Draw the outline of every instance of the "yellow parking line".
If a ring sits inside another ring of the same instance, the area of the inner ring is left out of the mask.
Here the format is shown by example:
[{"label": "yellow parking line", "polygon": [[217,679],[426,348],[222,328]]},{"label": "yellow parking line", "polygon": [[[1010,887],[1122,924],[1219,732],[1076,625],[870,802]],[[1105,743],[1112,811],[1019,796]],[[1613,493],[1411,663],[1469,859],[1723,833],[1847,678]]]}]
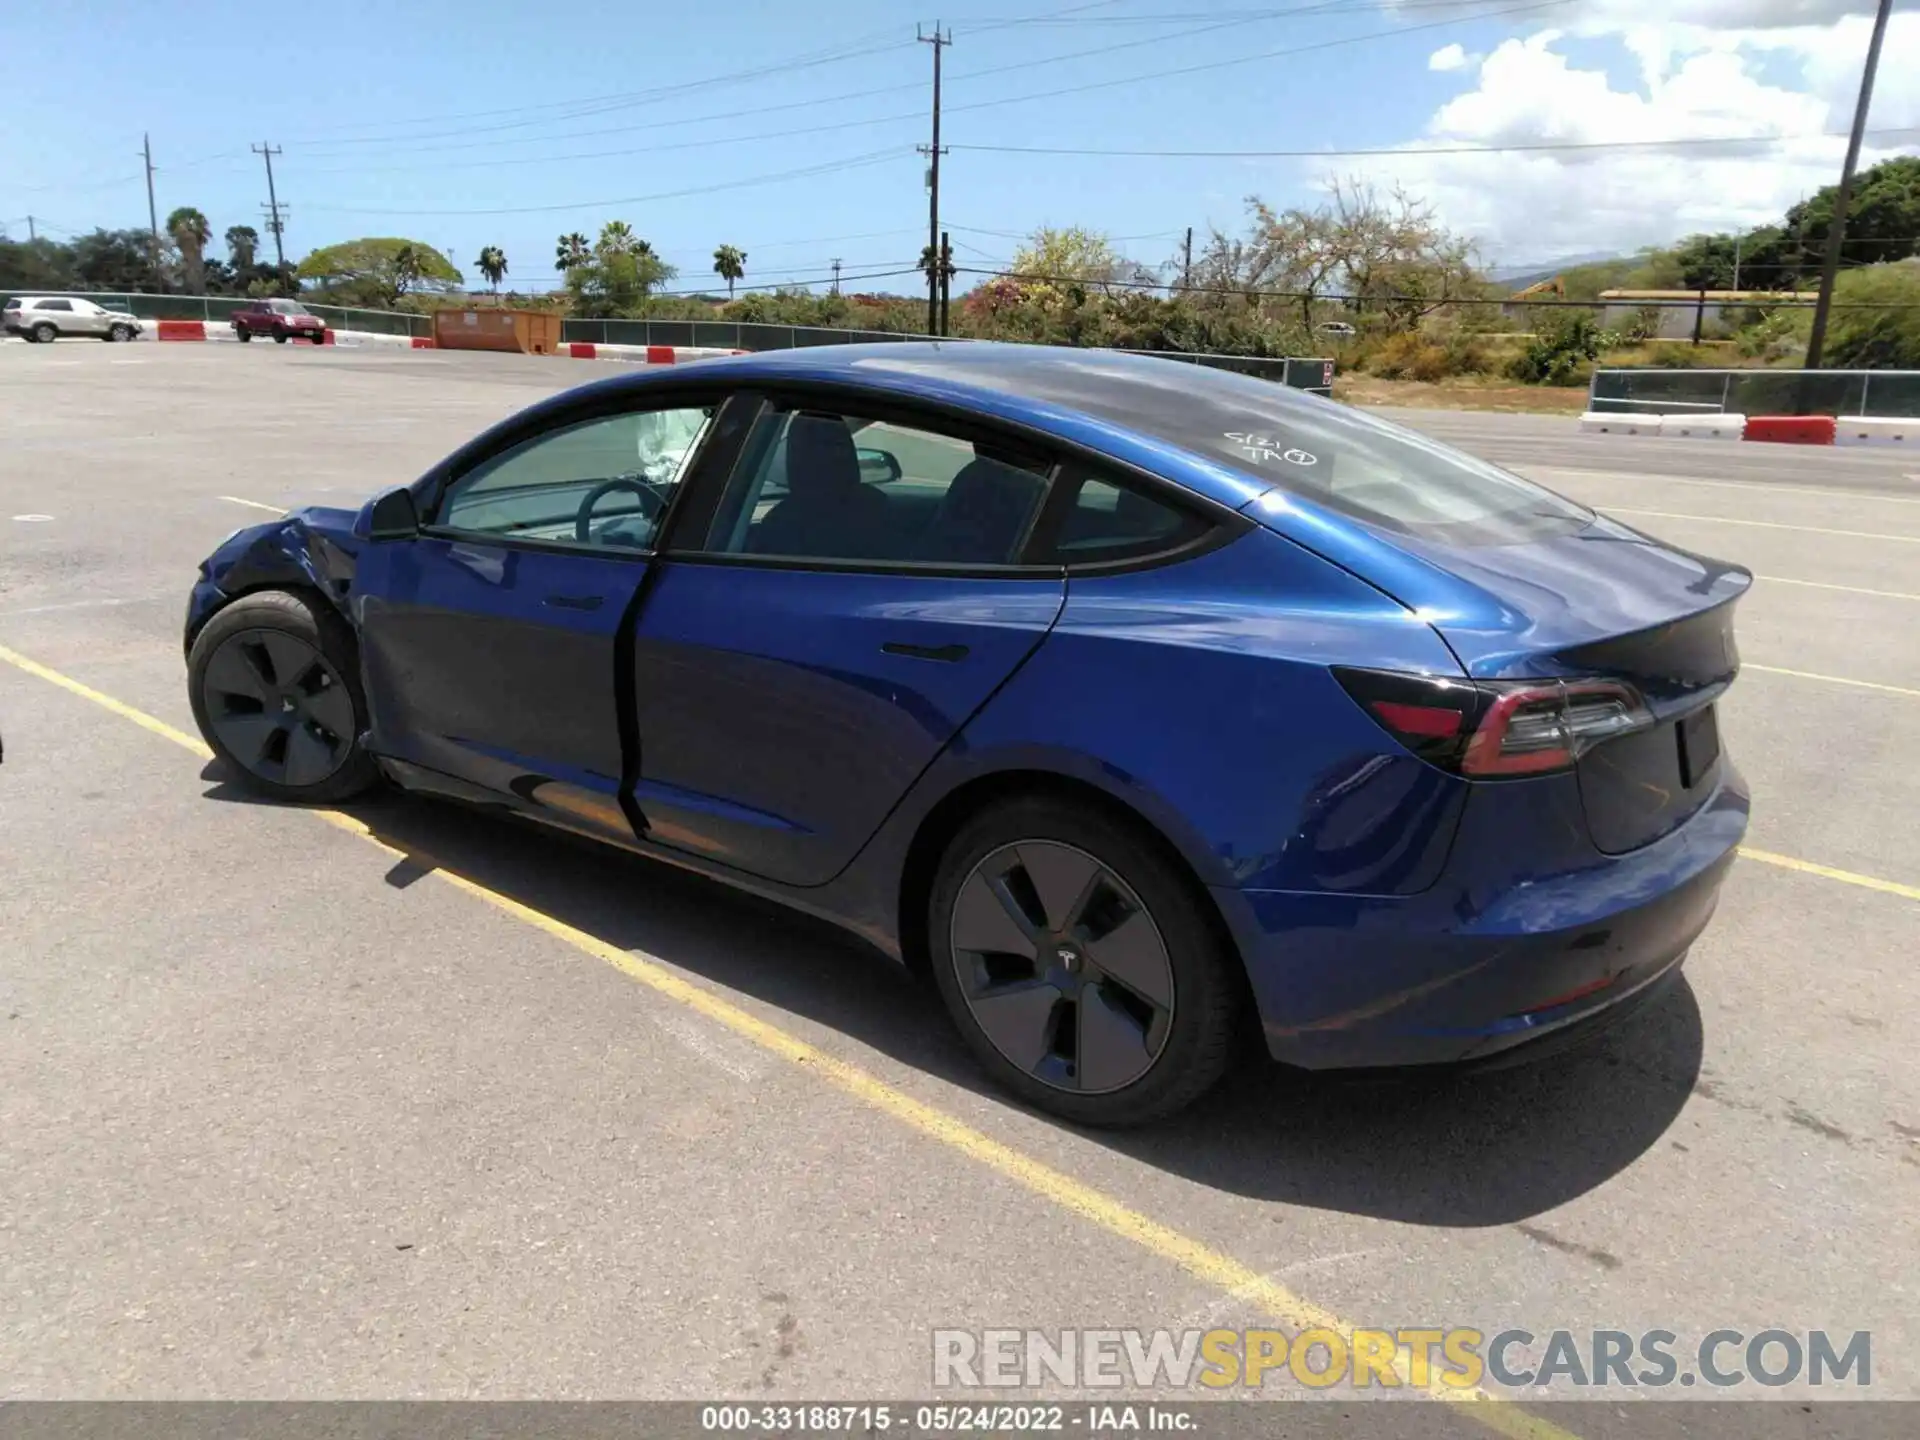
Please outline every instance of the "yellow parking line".
[{"label": "yellow parking line", "polygon": [[1742,846],[1739,851],[1740,857],[1914,900],[1920,901],[1920,886],[1913,886],[1822,865],[1771,852]]},{"label": "yellow parking line", "polygon": [[1913,536],[1839,529],[1737,518],[1725,516],[1703,515],[1613,506],[1601,506],[1602,510],[1608,512],[1730,524],[1896,542],[1920,544],[1920,536]]},{"label": "yellow parking line", "polygon": [[1742,669],[1842,685],[1920,698],[1920,689],[1897,686],[1881,683],[1748,662],[1742,661]]},{"label": "yellow parking line", "polygon": [[[1296,1330],[1327,1327],[1351,1338],[1354,1326],[1234,1258],[1129,1207],[1101,1191],[998,1140],[676,974],[662,964],[631,953],[415,853],[413,857],[453,887],[607,965],[783,1059],[1109,1233],[1168,1262],[1198,1280],[1258,1306],[1272,1318]],[[1465,1414],[1510,1440],[1578,1440],[1572,1433],[1482,1390],[1452,1390],[1433,1379],[1425,1389],[1430,1398],[1462,1406]],[[200,740],[2,646],[0,660],[92,702],[203,758],[212,754]],[[311,814],[396,856],[407,854],[383,840],[364,823],[339,811],[311,810]],[[1403,1353],[1394,1358],[1403,1383],[1411,1383],[1411,1369]]]},{"label": "yellow parking line", "polygon": [[1891,592],[1869,588],[1766,575],[1756,575],[1754,579],[1770,584],[1783,584],[1860,594],[1885,598],[1920,601],[1920,594],[1901,592]]},{"label": "yellow parking line", "polygon": [[266,504],[239,497],[228,495],[221,495],[217,498],[233,503],[265,511],[269,511],[278,515],[287,513],[287,507]]}]

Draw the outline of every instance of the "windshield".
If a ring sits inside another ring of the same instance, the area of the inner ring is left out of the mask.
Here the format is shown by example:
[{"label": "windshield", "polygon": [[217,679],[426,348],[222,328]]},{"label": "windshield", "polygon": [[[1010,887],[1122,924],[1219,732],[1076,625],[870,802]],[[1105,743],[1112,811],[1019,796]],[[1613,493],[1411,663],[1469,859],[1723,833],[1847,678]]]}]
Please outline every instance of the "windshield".
[{"label": "windshield", "polygon": [[275,313],[292,316],[304,316],[309,313],[301,303],[291,300],[277,299],[269,302],[269,308]]},{"label": "windshield", "polygon": [[1592,512],[1540,486],[1419,433],[1282,385],[1229,371],[1113,352],[1061,352],[1046,363],[1010,367],[956,346],[939,357],[939,374],[1057,404],[1160,439],[1234,467],[1312,503],[1395,534],[1455,545],[1516,544],[1578,531],[1593,522]]}]

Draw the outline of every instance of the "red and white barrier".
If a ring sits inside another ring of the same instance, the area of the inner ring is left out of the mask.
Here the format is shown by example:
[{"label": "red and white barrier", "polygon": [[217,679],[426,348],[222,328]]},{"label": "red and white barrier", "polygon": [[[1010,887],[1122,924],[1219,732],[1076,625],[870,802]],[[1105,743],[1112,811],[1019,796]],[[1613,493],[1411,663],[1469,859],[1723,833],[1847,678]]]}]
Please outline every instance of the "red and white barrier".
[{"label": "red and white barrier", "polygon": [[1658,435],[1662,416],[1657,414],[1624,412],[1587,412],[1580,417],[1579,428],[1582,433],[1640,435]]},{"label": "red and white barrier", "polygon": [[1699,413],[1661,416],[1622,412],[1588,412],[1580,417],[1579,428],[1582,433],[1638,435],[1812,445],[1893,445],[1920,448],[1920,419],[1908,417],[1760,416]]},{"label": "red and white barrier", "polygon": [[1838,418],[1835,442],[1840,445],[1892,445],[1920,447],[1920,418],[1861,416]]},{"label": "red and white barrier", "polygon": [[1717,439],[1738,441],[1744,438],[1747,417],[1738,414],[1695,413],[1680,415],[1669,414],[1661,416],[1658,434],[1664,437]]},{"label": "red and white barrier", "polygon": [[682,364],[704,359],[749,353],[743,350],[712,347],[689,347],[613,344],[597,342],[566,342],[564,352],[569,358],[606,360],[651,365]]}]

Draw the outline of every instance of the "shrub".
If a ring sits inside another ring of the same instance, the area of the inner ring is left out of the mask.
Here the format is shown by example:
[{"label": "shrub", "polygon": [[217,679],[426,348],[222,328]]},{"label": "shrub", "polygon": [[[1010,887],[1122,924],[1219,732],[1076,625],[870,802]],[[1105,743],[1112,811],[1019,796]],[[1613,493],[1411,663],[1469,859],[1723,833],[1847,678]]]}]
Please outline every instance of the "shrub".
[{"label": "shrub", "polygon": [[1599,327],[1592,315],[1582,311],[1563,311],[1542,327],[1524,350],[1508,364],[1508,375],[1525,383],[1568,386],[1582,383],[1590,372],[1591,365],[1608,343],[1617,341],[1617,337]]}]

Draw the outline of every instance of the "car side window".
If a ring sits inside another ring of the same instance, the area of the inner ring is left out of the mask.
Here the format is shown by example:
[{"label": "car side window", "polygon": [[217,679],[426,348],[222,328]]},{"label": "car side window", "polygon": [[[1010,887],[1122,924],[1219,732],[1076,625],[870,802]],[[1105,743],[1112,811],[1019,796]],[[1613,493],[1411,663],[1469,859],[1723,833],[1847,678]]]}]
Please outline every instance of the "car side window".
[{"label": "car side window", "polygon": [[1018,561],[1049,484],[1047,460],[995,443],[890,421],[824,410],[772,410],[762,415],[721,500],[703,546],[706,552],[800,559],[984,566],[1010,565]]},{"label": "car side window", "polygon": [[1070,474],[1064,482],[1072,486],[1071,498],[1063,496],[1049,558],[1066,565],[1097,564],[1150,557],[1183,549],[1206,533],[1210,522],[1194,511],[1133,486],[1087,471]]},{"label": "car side window", "polygon": [[42,300],[35,308],[42,311],[53,311],[71,313],[73,309],[72,303],[66,299]]},{"label": "car side window", "polygon": [[457,478],[444,493],[435,518],[436,528],[508,538],[572,542],[628,550],[650,550],[661,519],[709,427],[715,406],[702,405],[632,412],[587,421],[546,432],[485,461]]}]

